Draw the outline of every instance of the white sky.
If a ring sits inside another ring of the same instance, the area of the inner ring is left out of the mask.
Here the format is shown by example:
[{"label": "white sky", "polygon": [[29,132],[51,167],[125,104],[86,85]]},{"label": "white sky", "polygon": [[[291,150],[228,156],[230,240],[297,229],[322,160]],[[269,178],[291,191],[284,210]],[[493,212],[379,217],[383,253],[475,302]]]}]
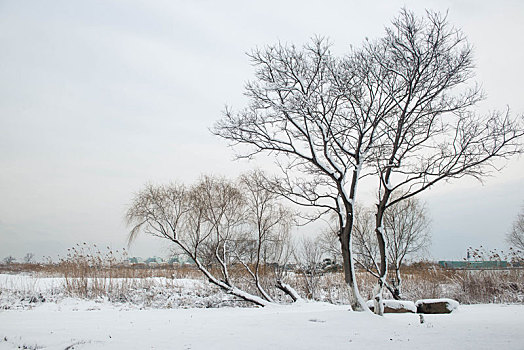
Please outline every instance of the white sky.
[{"label": "white sky", "polygon": [[[9,255],[19,257],[33,251],[37,256],[63,254],[67,248],[78,242],[92,242],[117,248],[125,245],[127,234],[122,217],[134,193],[147,182],[160,183],[175,179],[189,183],[203,173],[235,176],[243,170],[266,164],[271,159],[260,159],[256,162],[232,162],[233,153],[223,141],[210,134],[208,129],[220,116],[225,104],[241,108],[245,101],[242,95],[244,82],[252,77],[252,70],[244,53],[255,47],[282,41],[300,45],[316,34],[332,38],[334,52],[343,54],[351,44],[357,46],[367,37],[375,38],[404,5],[420,14],[427,8],[449,12],[449,21],[464,30],[475,48],[478,79],[488,95],[480,110],[499,109],[509,106],[514,113],[524,113],[521,84],[524,80],[523,61],[524,3],[520,1],[322,1],[220,1],[16,1],[0,0],[0,258]],[[433,244],[431,252],[435,259],[463,257],[468,246],[504,248],[504,237],[524,200],[524,161],[523,157],[511,161],[505,169],[481,185],[469,180],[438,187],[425,195],[433,220]],[[146,256],[164,253],[159,242],[144,236],[132,248],[132,254]],[[370,196],[373,190],[362,187],[362,197]]]}]

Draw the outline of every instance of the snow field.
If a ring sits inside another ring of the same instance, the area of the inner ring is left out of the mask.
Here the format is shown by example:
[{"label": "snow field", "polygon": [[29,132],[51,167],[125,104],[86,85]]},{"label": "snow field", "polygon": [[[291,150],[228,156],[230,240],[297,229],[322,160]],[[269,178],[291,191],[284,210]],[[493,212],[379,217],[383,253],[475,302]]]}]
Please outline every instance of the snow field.
[{"label": "snow field", "polygon": [[316,302],[300,302],[295,304],[262,308],[235,308],[228,305],[240,305],[228,295],[211,287],[205,281],[188,279],[168,279],[164,278],[136,279],[137,290],[127,290],[130,294],[115,300],[106,296],[88,299],[73,297],[64,292],[62,278],[40,278],[24,275],[0,275],[0,349],[228,349],[382,349],[386,348],[394,349],[522,349],[524,342],[524,305],[489,304],[461,305],[449,315],[425,315],[423,324],[418,314],[386,314],[383,318],[369,313],[350,312],[348,306]]},{"label": "snow field", "polygon": [[14,349],[25,346],[30,349],[64,349],[73,345],[75,349],[285,349],[381,349],[386,348],[403,349],[522,349],[524,338],[522,327],[524,323],[524,305],[481,305],[461,306],[450,315],[424,315],[425,321],[422,325],[417,314],[391,314],[381,317],[369,313],[349,312],[345,306],[337,306],[324,303],[301,303],[297,305],[263,308],[175,309],[122,310],[107,303],[97,303],[75,299],[68,299],[60,304],[44,304],[31,310],[9,310],[0,312],[0,349]]}]

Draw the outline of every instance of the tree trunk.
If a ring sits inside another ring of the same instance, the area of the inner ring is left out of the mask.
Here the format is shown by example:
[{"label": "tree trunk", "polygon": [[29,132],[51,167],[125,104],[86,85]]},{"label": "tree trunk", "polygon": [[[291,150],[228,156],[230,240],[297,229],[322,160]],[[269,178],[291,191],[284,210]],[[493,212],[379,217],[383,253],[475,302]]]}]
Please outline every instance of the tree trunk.
[{"label": "tree trunk", "polygon": [[377,216],[377,221],[376,232],[380,256],[380,266],[379,277],[376,285],[373,289],[374,311],[377,314],[382,316],[384,312],[383,299],[383,293],[384,287],[386,283],[387,273],[387,256],[385,239],[383,230],[382,225],[382,218],[383,212],[378,211]]},{"label": "tree trunk", "polygon": [[177,239],[170,239],[187,253],[189,257],[191,257],[200,271],[202,273],[207,277],[209,282],[219,287],[223,290],[228,293],[236,296],[244,300],[252,303],[256,305],[264,307],[265,306],[274,304],[275,303],[266,300],[255,295],[250,294],[238,289],[232,285],[228,282],[221,281],[217,278],[209,271],[204,267],[196,255],[196,253],[193,254],[190,249]]},{"label": "tree trunk", "polygon": [[369,311],[369,309],[365,302],[361,296],[359,291],[356,279],[351,248],[351,244],[350,227],[347,225],[341,229],[340,237],[341,248],[343,260],[344,275],[345,281],[348,287],[349,297],[350,306],[353,311]]},{"label": "tree trunk", "polygon": [[394,294],[395,299],[397,299],[398,300],[402,298],[402,281],[400,272],[400,268],[401,264],[397,264],[395,271],[396,277],[396,283],[395,290],[396,298]]}]

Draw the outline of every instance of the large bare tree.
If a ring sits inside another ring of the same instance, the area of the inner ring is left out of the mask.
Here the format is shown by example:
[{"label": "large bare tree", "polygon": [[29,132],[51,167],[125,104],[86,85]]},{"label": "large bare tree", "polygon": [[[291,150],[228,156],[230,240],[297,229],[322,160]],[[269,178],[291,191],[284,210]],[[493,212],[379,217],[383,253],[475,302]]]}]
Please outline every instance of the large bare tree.
[{"label": "large bare tree", "polygon": [[481,90],[469,81],[474,76],[472,50],[463,33],[449,24],[445,15],[428,12],[425,17],[418,18],[411,12],[404,10],[387,30],[384,38],[365,45],[364,49],[372,64],[388,72],[377,82],[395,102],[395,107],[391,114],[381,118],[380,127],[383,131],[376,157],[376,169],[378,174],[379,196],[376,206],[375,229],[380,252],[380,277],[375,291],[376,313],[382,313],[382,293],[387,273],[387,245],[384,229],[384,217],[387,210],[396,204],[410,198],[440,182],[470,176],[481,180],[496,164],[497,159],[504,159],[522,151],[520,138],[523,133],[522,117],[512,118],[508,112],[494,112],[485,116],[478,115],[472,109],[482,98]]},{"label": "large bare tree", "polygon": [[[333,57],[325,40],[316,39],[301,49],[291,46],[277,45],[254,51],[249,55],[255,68],[255,80],[247,84],[245,93],[250,102],[247,108],[238,112],[227,109],[223,118],[214,127],[213,132],[233,143],[249,147],[239,149],[239,157],[251,157],[260,153],[276,154],[282,173],[279,181],[275,181],[273,189],[295,203],[333,213],[337,218],[337,233],[340,242],[346,281],[349,287],[352,308],[366,308],[356,285],[351,246],[355,204],[358,182],[363,176],[378,175],[379,197],[376,205],[375,230],[380,257],[378,282],[375,291],[376,313],[382,313],[382,293],[387,273],[387,244],[383,227],[384,214],[388,208],[423,191],[440,182],[465,176],[482,177],[498,158],[506,158],[520,151],[519,138],[522,134],[522,122],[505,113],[496,112],[482,118],[471,110],[483,97],[479,86],[468,84],[474,73],[471,47],[461,31],[449,25],[445,16],[429,12],[422,18],[417,18],[409,11],[403,10],[387,29],[384,37],[374,41],[367,40],[362,46],[340,60]],[[391,199],[394,192],[402,193],[395,199]]]},{"label": "large bare tree", "polygon": [[[227,108],[223,119],[214,125],[214,133],[236,144],[242,144],[250,146],[239,151],[238,158],[251,157],[260,153],[276,154],[282,174],[271,186],[272,190],[297,204],[318,209],[320,214],[331,212],[337,219],[337,233],[342,254],[345,278],[349,288],[351,306],[355,309],[368,309],[361,297],[356,282],[351,249],[351,231],[353,223],[353,208],[356,198],[358,181],[369,173],[364,170],[378,133],[376,116],[385,114],[394,103],[377,89],[371,91],[363,86],[362,81],[369,79],[369,66],[355,59],[353,64],[333,58],[326,40],[317,38],[301,49],[294,46],[277,45],[255,50],[249,55],[255,68],[256,80],[247,84],[245,93],[250,100],[249,107],[236,113]],[[364,98],[381,100],[372,108],[379,109],[382,113],[367,108],[360,102]]]}]

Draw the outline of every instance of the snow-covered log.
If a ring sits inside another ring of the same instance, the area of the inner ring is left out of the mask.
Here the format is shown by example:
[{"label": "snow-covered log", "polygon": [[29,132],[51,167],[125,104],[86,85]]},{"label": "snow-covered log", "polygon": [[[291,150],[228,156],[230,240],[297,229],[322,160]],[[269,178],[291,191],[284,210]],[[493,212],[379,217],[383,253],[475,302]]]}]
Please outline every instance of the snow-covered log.
[{"label": "snow-covered log", "polygon": [[[382,301],[384,313],[417,313],[417,308],[414,302],[410,301],[400,300],[396,300],[384,299]],[[367,304],[371,311],[374,311],[374,304],[375,304],[374,300],[368,300]]]},{"label": "snow-covered log", "polygon": [[278,288],[284,292],[292,298],[294,302],[302,300],[302,299],[296,290],[288,284],[281,282],[283,281],[278,280],[276,286]]},{"label": "snow-covered log", "polygon": [[454,310],[458,308],[459,304],[458,302],[452,299],[444,298],[439,299],[428,299],[416,300],[415,304],[418,313],[431,314],[445,314],[450,313]]}]

